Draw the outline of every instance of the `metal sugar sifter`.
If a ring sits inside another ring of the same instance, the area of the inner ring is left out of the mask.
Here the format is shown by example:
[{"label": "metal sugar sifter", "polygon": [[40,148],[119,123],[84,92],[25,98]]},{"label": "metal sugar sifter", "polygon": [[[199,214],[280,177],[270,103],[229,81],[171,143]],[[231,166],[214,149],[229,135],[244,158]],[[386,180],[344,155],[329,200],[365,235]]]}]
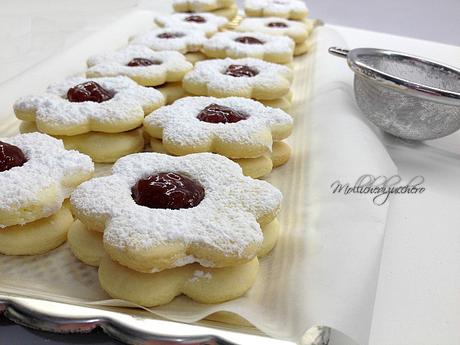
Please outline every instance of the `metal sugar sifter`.
[{"label": "metal sugar sifter", "polygon": [[415,140],[425,140],[439,138],[450,134],[460,129],[460,70],[452,67],[419,57],[393,51],[370,48],[361,48],[349,50],[332,47],[328,51],[335,56],[346,58],[349,66],[355,73],[354,84],[355,96],[358,106],[368,119],[383,130],[398,137]]}]

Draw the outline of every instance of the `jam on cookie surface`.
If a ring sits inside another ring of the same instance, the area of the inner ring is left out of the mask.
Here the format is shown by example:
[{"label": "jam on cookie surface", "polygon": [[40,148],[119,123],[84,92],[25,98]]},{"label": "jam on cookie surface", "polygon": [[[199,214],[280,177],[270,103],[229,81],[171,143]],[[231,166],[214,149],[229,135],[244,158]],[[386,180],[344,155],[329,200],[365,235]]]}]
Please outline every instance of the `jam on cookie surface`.
[{"label": "jam on cookie surface", "polygon": [[185,18],[184,17],[184,21],[190,22],[201,23],[205,23],[206,21],[207,20],[203,17],[198,15],[191,15]]},{"label": "jam on cookie surface", "polygon": [[152,175],[138,181],[131,189],[133,200],[139,205],[151,208],[174,209],[191,208],[197,206],[203,199],[205,195],[205,190],[199,183],[181,174],[172,172],[164,172]]},{"label": "jam on cookie surface", "polygon": [[234,123],[243,120],[247,119],[249,117],[247,114],[243,113],[231,108],[213,103],[204,108],[196,117],[201,121],[212,123]]},{"label": "jam on cookie surface", "polygon": [[252,77],[256,76],[259,72],[257,70],[246,65],[230,64],[224,74],[235,77]]},{"label": "jam on cookie surface", "polygon": [[101,85],[93,81],[88,81],[77,85],[69,89],[67,93],[67,99],[71,102],[85,102],[87,101],[101,103],[111,99],[116,94],[109,90],[104,89]]},{"label": "jam on cookie surface", "polygon": [[161,62],[157,60],[152,60],[145,58],[133,58],[132,60],[128,62],[126,66],[133,67],[143,67],[153,65],[157,65],[161,64]]},{"label": "jam on cookie surface", "polygon": [[158,38],[163,39],[169,39],[180,38],[185,36],[185,34],[180,32],[165,32],[158,35],[157,36]]},{"label": "jam on cookie surface", "polygon": [[9,170],[14,167],[19,167],[28,161],[27,160],[24,154],[20,148],[16,146],[0,141],[0,172]]},{"label": "jam on cookie surface", "polygon": [[240,36],[235,39],[236,42],[244,44],[264,44],[264,42],[256,38],[249,36]]},{"label": "jam on cookie surface", "polygon": [[287,28],[288,26],[288,25],[282,22],[271,22],[267,24],[268,27],[275,28]]}]

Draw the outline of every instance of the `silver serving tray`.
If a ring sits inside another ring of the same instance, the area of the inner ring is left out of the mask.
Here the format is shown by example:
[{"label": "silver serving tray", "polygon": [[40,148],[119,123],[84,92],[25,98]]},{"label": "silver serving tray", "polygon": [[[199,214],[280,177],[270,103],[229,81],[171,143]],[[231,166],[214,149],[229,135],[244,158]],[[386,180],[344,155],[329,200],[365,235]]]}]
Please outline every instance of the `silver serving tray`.
[{"label": "silver serving tray", "polygon": [[[108,335],[127,344],[140,345],[171,345],[176,344],[199,345],[248,345],[293,345],[296,343],[271,338],[261,333],[256,329],[251,327],[234,326],[210,321],[202,321],[196,324],[187,324],[155,318],[147,312],[135,309],[86,307],[20,296],[7,295],[0,292],[0,312],[11,321],[30,328],[58,333],[88,333],[99,327]],[[324,327],[316,327],[309,330],[302,339],[301,345],[328,345],[331,329]]]},{"label": "silver serving tray", "polygon": [[[91,305],[79,305],[40,298],[35,297],[9,289],[3,290],[0,283],[0,313],[10,320],[21,325],[35,329],[58,333],[88,333],[99,327],[107,334],[116,339],[129,344],[170,345],[176,344],[199,345],[293,345],[297,344],[306,345],[328,345],[331,331],[328,327],[313,327],[297,342],[275,339],[270,337],[253,327],[232,325],[219,322],[205,320],[192,324],[188,324],[162,319],[142,309],[107,307]],[[0,123],[0,135],[10,135],[16,133],[18,125],[16,118],[12,117]],[[143,24],[139,23],[130,27],[122,34],[128,37],[129,30],[134,31],[130,34],[138,32]],[[75,63],[75,73],[83,67]],[[72,59],[72,54],[68,51],[65,58]],[[117,37],[119,41],[126,40],[126,37]],[[315,26],[322,25],[322,22],[317,20]],[[39,68],[35,73],[35,77],[40,74]],[[98,39],[105,37],[103,32]],[[4,106],[10,102],[3,102]],[[9,107],[4,111],[9,112]]]}]

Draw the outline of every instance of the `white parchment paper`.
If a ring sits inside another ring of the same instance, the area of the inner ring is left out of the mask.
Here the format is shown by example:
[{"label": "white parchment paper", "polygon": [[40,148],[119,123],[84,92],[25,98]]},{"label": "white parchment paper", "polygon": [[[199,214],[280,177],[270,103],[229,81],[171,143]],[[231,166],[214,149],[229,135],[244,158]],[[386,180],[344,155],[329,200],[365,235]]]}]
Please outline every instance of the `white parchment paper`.
[{"label": "white parchment paper", "polygon": [[[293,155],[289,163],[273,172],[268,180],[281,189],[285,196],[281,215],[282,235],[275,250],[261,261],[261,268],[257,282],[247,295],[239,299],[218,305],[201,305],[181,296],[169,304],[152,310],[155,314],[175,320],[190,322],[198,320],[214,312],[223,310],[237,313],[271,336],[300,342],[303,333],[315,325],[332,326],[363,344],[367,343],[369,332],[388,205],[375,206],[370,196],[332,194],[330,186],[336,180],[352,184],[362,174],[385,175],[390,176],[396,172],[394,165],[375,134],[357,113],[349,83],[351,75],[344,62],[327,54],[327,47],[335,45],[344,46],[341,37],[331,29],[319,27],[314,36],[314,48],[312,53],[297,60],[295,66],[294,104],[293,113],[296,119],[294,134],[288,141],[293,146]],[[50,254],[32,258],[0,257],[0,286],[59,300],[67,298],[84,303],[107,300],[107,296],[98,286],[96,269],[80,264],[64,245]],[[93,38],[72,53],[72,65],[68,70],[70,74],[75,72],[75,62],[101,50],[104,44],[113,49],[112,45]],[[67,59],[55,60],[49,68],[62,73],[66,70]],[[120,21],[125,25],[148,17],[144,15]],[[114,32],[123,32],[123,27],[114,25]],[[111,37],[107,29],[102,37]],[[42,72],[48,70],[46,65],[41,67]],[[38,82],[32,86],[38,88]]]}]

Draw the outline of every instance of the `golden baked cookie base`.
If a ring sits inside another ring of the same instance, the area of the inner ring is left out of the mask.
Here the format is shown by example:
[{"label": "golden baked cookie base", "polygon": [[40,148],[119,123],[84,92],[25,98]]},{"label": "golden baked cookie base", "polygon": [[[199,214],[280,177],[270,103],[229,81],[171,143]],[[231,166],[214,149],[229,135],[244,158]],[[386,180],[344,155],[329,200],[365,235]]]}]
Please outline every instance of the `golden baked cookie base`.
[{"label": "golden baked cookie base", "polygon": [[156,87],[155,88],[162,93],[166,100],[166,105],[172,104],[173,103],[178,99],[186,97],[190,95],[190,94],[186,92],[182,86],[182,82],[178,82],[176,83],[167,83],[163,85]]},{"label": "golden baked cookie base", "polygon": [[[73,136],[54,136],[62,140],[66,149],[71,150],[76,150],[91,157],[94,162],[99,163],[112,163],[124,156],[142,151],[144,147],[144,141],[142,128],[138,128],[130,131],[119,133],[113,133],[91,132]],[[20,125],[20,132],[25,133],[38,131],[35,122],[22,122]]]},{"label": "golden baked cookie base", "polygon": [[311,40],[307,39],[305,42],[296,44],[294,51],[294,56],[299,56],[309,52],[311,50],[312,44]]},{"label": "golden baked cookie base", "polygon": [[[291,155],[291,149],[289,145],[282,141],[274,141],[272,148],[272,153],[267,153],[255,158],[249,158],[231,159],[240,165],[243,170],[244,175],[254,178],[259,178],[269,174],[273,168],[278,167],[286,163],[289,159]],[[160,139],[150,138],[150,147],[153,152],[170,154],[165,148],[165,147]]]},{"label": "golden baked cookie base", "polygon": [[[207,59],[206,55],[200,52],[190,52],[185,54],[184,55],[186,59],[186,60],[193,64],[194,64],[197,62],[202,61]],[[181,82],[178,83],[181,85]]]},{"label": "golden baked cookie base", "polygon": [[[239,265],[217,268],[209,268],[203,267],[198,264],[191,264],[154,273],[144,273],[133,270],[113,261],[104,251],[103,236],[101,232],[89,230],[84,224],[77,220],[71,226],[68,233],[68,240],[71,251],[78,259],[89,265],[99,267],[99,280],[102,287],[111,297],[122,299],[148,307],[169,303],[173,299],[180,294],[184,294],[196,301],[203,303],[217,303],[236,298],[244,294],[254,283],[257,275],[258,267],[258,262],[257,258]],[[268,254],[275,246],[278,238],[280,225],[276,218],[272,222],[261,227],[264,235],[264,240],[256,255],[260,258]]]},{"label": "golden baked cookie base", "polygon": [[98,269],[99,281],[102,288],[113,298],[122,299],[147,307],[152,307],[169,303],[177,296],[184,294],[196,302],[209,304],[220,303],[240,297],[250,289],[255,282],[259,268],[259,263],[257,257],[250,261],[241,265],[222,268],[206,268],[197,264],[193,264],[153,274],[136,272],[119,264],[104,256]]},{"label": "golden baked cookie base", "polygon": [[65,202],[59,211],[49,217],[40,219],[23,225],[16,225],[0,229],[0,253],[7,255],[36,255],[48,252],[56,248],[62,244],[67,240],[67,232],[73,221],[73,217],[71,213],[67,202]]}]

